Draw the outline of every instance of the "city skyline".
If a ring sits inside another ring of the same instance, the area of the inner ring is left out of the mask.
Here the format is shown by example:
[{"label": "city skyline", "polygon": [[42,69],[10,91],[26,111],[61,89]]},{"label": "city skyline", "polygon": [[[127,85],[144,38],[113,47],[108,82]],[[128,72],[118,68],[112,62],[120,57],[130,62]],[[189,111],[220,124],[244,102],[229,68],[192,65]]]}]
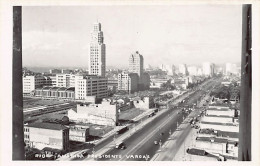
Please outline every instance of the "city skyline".
[{"label": "city skyline", "polygon": [[[129,55],[133,52],[138,51],[142,53],[146,60],[145,65],[159,66],[156,64],[179,64],[184,63],[188,65],[197,64],[201,64],[206,61],[213,62],[217,64],[229,62],[236,63],[240,63],[241,41],[241,5],[209,5],[179,6],[175,5],[173,6],[106,6],[72,7],[23,7],[23,66],[56,67],[69,67],[88,68],[89,51],[89,47],[93,25],[97,21],[102,24],[102,30],[106,35],[104,41],[106,44],[106,52],[107,66],[116,66],[123,67],[127,66]],[[153,10],[153,13],[148,12]]]}]

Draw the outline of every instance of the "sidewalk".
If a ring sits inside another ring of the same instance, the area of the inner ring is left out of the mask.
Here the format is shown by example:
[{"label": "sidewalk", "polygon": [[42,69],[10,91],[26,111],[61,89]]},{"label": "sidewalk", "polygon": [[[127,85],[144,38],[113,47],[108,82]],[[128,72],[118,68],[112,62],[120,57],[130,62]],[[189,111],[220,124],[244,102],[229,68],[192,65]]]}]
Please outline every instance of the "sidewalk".
[{"label": "sidewalk", "polygon": [[[177,158],[176,157],[177,154],[182,152],[183,155],[184,151],[184,145],[185,143],[185,148],[191,145],[193,145],[193,143],[188,140],[192,140],[187,138],[189,138],[194,134],[193,132],[197,133],[196,132],[195,129],[189,127],[189,119],[193,117],[194,116],[196,116],[197,112],[192,112],[179,126],[180,131],[176,130],[162,146],[153,157],[151,160],[152,161],[164,161],[181,160]],[[183,137],[186,139],[181,139],[179,138]],[[181,146],[178,145],[182,144],[181,145]]]}]

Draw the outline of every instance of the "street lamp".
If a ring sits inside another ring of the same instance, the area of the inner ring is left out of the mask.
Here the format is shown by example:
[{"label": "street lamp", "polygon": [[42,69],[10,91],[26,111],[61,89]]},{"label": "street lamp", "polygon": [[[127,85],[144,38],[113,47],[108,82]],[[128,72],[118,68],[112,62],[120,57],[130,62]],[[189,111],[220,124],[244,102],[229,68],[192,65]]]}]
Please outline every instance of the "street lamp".
[{"label": "street lamp", "polygon": [[113,141],[115,142],[116,139],[115,136],[114,134]]},{"label": "street lamp", "polygon": [[94,158],[95,161],[95,151],[93,146],[92,154]]},{"label": "street lamp", "polygon": [[162,141],[161,140],[159,142],[160,148],[161,150],[162,145]]}]

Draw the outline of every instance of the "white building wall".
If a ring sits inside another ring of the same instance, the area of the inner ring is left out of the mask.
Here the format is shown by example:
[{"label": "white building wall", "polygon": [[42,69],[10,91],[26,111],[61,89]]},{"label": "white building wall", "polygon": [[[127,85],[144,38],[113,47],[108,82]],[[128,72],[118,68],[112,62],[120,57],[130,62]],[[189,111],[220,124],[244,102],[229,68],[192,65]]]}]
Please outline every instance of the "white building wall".
[{"label": "white building wall", "polygon": [[29,93],[33,90],[35,90],[35,76],[25,76],[27,77],[23,77],[23,93]]},{"label": "white building wall", "polygon": [[42,86],[46,84],[46,79],[42,76],[24,76],[23,79],[23,93],[29,93],[36,89],[37,87]]},{"label": "white building wall", "polygon": [[196,140],[196,144],[195,146],[200,149],[202,149],[208,152],[218,153],[223,154],[226,152],[226,144],[224,143],[211,142]]},{"label": "white building wall", "polygon": [[118,120],[118,113],[117,106],[115,105],[110,105],[110,103],[108,102],[102,102],[102,104],[91,104],[87,106],[85,105],[83,106],[77,105],[77,111],[71,110],[68,111],[68,115],[69,119],[82,122],[103,125],[115,126]]},{"label": "white building wall", "polygon": [[143,100],[133,101],[133,104],[135,108],[146,109],[150,109],[151,108],[150,104],[151,104],[149,97],[144,97],[144,99]]},{"label": "white building wall", "polygon": [[93,76],[89,77],[79,76],[75,76],[75,99],[78,100],[83,100],[87,99],[87,96],[96,96],[96,98],[103,98],[107,97],[108,93],[107,83],[107,79],[102,77],[97,77]]},{"label": "white building wall", "polygon": [[36,128],[31,127],[29,128],[30,132],[29,131],[30,142],[31,146],[41,150],[42,149],[45,147],[49,147],[59,149],[63,149],[63,139],[62,130],[52,130],[48,129]]}]

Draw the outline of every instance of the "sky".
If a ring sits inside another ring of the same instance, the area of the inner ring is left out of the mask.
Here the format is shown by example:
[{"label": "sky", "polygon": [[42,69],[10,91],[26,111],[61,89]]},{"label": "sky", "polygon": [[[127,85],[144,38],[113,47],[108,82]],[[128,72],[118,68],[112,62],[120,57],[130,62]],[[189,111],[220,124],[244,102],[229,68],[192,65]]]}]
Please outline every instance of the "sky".
[{"label": "sky", "polygon": [[212,62],[216,64],[222,64],[228,62],[235,63],[239,63],[241,58],[241,46],[242,22],[241,18],[242,12],[242,5],[164,5],[142,6],[138,5],[128,6],[43,6],[39,7],[31,6],[22,7],[22,31],[23,53],[23,66],[54,67],[83,67],[87,68],[89,52],[90,36],[93,27],[93,23],[100,21],[104,35],[104,42],[106,45],[106,60],[107,66],[128,66],[128,57],[137,50],[144,58],[144,65],[160,66],[160,64],[175,65],[183,63],[190,65],[197,65],[203,62]]}]

